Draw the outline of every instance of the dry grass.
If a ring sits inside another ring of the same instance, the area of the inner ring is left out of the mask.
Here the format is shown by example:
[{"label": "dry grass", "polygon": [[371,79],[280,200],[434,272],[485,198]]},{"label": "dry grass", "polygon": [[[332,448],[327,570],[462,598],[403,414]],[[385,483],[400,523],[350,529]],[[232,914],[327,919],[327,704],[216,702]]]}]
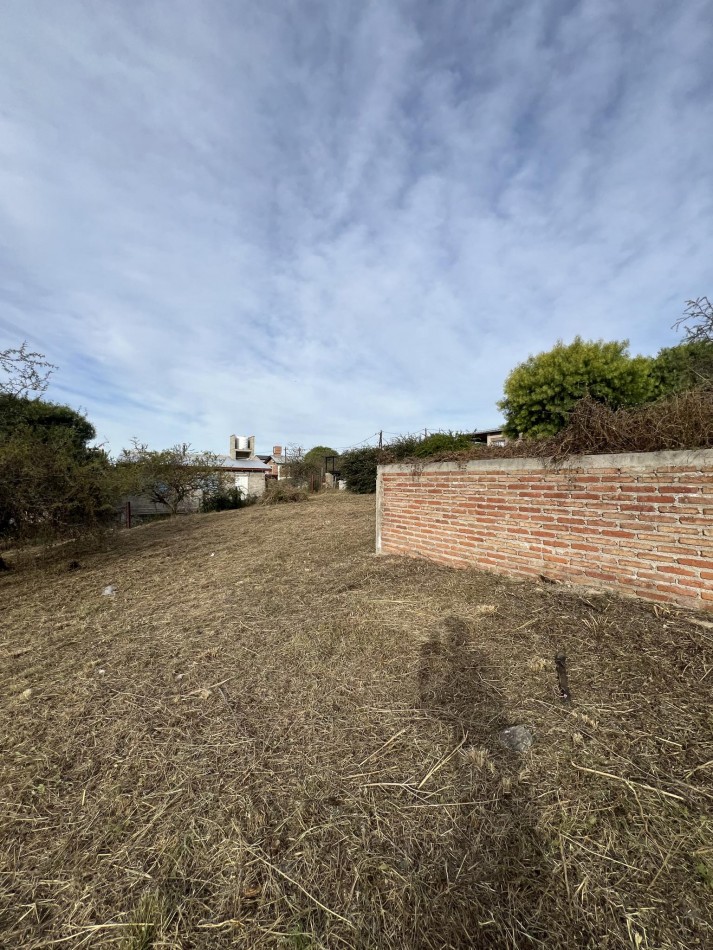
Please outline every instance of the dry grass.
[{"label": "dry grass", "polygon": [[[335,494],[306,502],[181,519],[123,533],[115,550],[93,554],[65,545],[46,563],[0,575],[0,945],[5,948],[419,948],[487,947],[700,948],[713,945],[712,734],[713,630],[700,615],[409,560],[373,556],[373,498]],[[522,757],[499,746],[498,731],[515,722],[528,724],[536,734],[533,748]],[[553,655],[567,652],[572,706],[559,699]],[[117,586],[115,597],[100,596],[108,583]],[[83,568],[68,572],[71,557]]]},{"label": "dry grass", "polygon": [[260,499],[260,504],[266,505],[270,505],[299,502],[304,501],[309,497],[309,493],[304,489],[285,482],[272,482],[268,487]]}]

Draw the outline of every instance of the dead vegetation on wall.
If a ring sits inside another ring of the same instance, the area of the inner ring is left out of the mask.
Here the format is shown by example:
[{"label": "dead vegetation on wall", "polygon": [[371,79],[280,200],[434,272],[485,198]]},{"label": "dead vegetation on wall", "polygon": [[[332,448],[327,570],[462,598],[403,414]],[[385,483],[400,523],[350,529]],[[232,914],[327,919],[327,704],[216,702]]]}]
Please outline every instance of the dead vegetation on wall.
[{"label": "dead vegetation on wall", "polygon": [[[556,436],[549,439],[527,439],[509,442],[504,446],[475,446],[465,451],[441,453],[428,457],[427,462],[476,459],[534,457],[562,460],[579,455],[607,454],[713,448],[713,389],[700,389],[682,393],[634,408],[614,410],[592,399],[581,400],[572,411],[568,425]],[[395,457],[384,455],[381,464],[397,461]],[[412,458],[415,464],[424,465],[424,458]]]}]

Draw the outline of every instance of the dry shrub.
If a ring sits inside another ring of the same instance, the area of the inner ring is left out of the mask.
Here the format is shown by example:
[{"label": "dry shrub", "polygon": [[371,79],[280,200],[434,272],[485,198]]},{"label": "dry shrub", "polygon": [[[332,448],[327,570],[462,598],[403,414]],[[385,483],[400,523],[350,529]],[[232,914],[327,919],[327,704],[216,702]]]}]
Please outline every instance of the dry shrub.
[{"label": "dry shrub", "polygon": [[[615,410],[590,398],[579,401],[570,415],[568,425],[554,437],[546,439],[524,439],[501,446],[476,446],[464,452],[441,453],[428,459],[429,462],[478,459],[536,457],[561,461],[573,456],[617,453],[704,449],[713,447],[713,389],[704,388],[673,395],[641,406]],[[413,459],[416,463],[423,464],[423,459]],[[389,457],[384,462],[397,460]]]},{"label": "dry shrub", "polygon": [[271,505],[294,502],[300,502],[306,500],[308,496],[308,492],[304,489],[288,484],[281,484],[278,482],[269,485],[260,500],[260,504],[267,505]]},{"label": "dry shrub", "polygon": [[613,410],[607,406],[590,399],[580,401],[571,415],[568,425],[557,438],[555,455],[566,456],[577,454],[601,454],[621,452],[643,452],[669,450],[699,449],[713,447],[713,389],[701,389],[673,395],[635,408]]}]

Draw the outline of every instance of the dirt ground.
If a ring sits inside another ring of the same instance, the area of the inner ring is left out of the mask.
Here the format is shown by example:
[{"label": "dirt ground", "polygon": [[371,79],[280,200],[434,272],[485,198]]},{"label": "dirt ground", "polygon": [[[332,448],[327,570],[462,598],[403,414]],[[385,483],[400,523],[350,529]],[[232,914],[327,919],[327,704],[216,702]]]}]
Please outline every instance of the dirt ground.
[{"label": "dirt ground", "polygon": [[[103,552],[64,546],[39,566],[27,560],[0,577],[0,946],[4,948],[330,948],[688,948],[713,946],[713,705],[713,619],[682,610],[374,554],[374,498],[337,494],[289,505],[191,517],[124,532]],[[502,728],[524,723],[535,735],[531,750],[519,754],[500,744]],[[572,703],[560,697],[553,657],[566,652]]]}]

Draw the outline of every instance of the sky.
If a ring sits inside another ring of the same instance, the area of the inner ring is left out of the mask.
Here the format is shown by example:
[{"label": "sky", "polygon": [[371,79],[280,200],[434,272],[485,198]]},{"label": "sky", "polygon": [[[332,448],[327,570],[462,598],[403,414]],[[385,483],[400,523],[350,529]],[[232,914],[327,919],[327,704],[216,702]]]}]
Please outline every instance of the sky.
[{"label": "sky", "polygon": [[497,406],[508,371],[531,354],[573,337],[630,339],[632,352],[651,353],[680,339],[671,327],[689,298],[713,293],[713,6],[709,0],[375,0],[61,0],[0,0],[0,349],[27,341],[58,366],[47,397],[85,410],[102,440],[115,454],[134,437],[156,449],[187,441],[196,448],[227,452],[229,434],[256,435],[259,451],[280,444],[345,448],[383,432],[494,427],[501,419]]}]

